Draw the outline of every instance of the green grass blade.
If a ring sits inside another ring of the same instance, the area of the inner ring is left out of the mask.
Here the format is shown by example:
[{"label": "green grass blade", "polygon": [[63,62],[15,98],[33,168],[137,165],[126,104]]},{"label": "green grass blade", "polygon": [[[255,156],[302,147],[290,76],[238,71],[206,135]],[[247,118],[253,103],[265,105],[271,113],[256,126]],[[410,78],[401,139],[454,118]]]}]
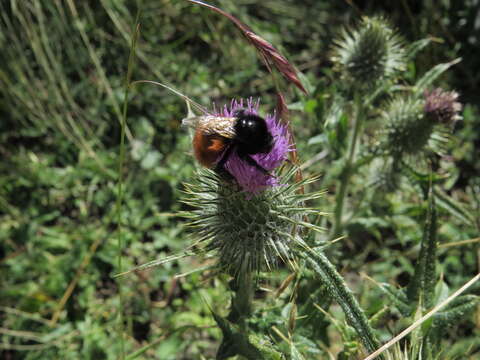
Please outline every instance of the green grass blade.
[{"label": "green grass blade", "polygon": [[[132,38],[127,72],[125,80],[125,95],[121,120],[120,151],[118,169],[118,188],[116,204],[116,208],[118,216],[118,226],[117,233],[118,259],[117,265],[119,274],[122,272],[122,255],[123,243],[122,220],[123,187],[123,172],[125,160],[125,145],[126,123],[128,103],[128,98],[132,72],[134,65],[136,43],[139,35],[138,15],[137,14],[136,29]],[[124,328],[123,303],[122,278],[117,279],[119,295],[119,307],[118,311],[119,319],[119,329],[118,327],[120,346],[120,359],[125,359]]]},{"label": "green grass blade", "polygon": [[462,58],[458,58],[450,62],[439,64],[434,67],[425,73],[423,77],[419,79],[415,85],[417,95],[418,94],[422,94],[424,90],[426,90],[435,80],[452,66],[460,62]]}]

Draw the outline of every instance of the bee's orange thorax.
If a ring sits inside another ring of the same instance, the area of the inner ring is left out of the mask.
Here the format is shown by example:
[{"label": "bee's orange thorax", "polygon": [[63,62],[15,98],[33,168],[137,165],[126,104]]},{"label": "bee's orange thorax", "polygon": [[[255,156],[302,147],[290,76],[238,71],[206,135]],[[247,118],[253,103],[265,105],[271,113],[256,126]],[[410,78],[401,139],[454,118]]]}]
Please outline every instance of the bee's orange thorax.
[{"label": "bee's orange thorax", "polygon": [[195,133],[193,140],[193,148],[195,157],[200,164],[208,168],[212,168],[216,164],[227,145],[228,139],[216,134],[206,135],[199,130],[198,129]]}]

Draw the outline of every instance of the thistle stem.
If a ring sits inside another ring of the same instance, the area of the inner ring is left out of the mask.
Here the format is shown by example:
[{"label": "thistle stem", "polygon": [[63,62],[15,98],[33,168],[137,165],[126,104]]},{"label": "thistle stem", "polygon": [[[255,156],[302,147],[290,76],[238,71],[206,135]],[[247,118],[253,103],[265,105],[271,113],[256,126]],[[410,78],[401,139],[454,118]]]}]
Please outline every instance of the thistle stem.
[{"label": "thistle stem", "polygon": [[232,282],[234,288],[233,289],[235,293],[232,299],[232,306],[231,311],[228,317],[228,320],[239,325],[242,330],[247,331],[246,320],[251,314],[253,309],[254,284],[252,272],[248,272],[243,274]]},{"label": "thistle stem", "polygon": [[312,250],[312,251],[303,255],[304,258],[309,266],[320,278],[334,298],[341,307],[349,324],[355,329],[360,339],[365,347],[369,352],[373,352],[379,347],[379,343],[369,322],[363,310],[342,277],[324,254]]},{"label": "thistle stem", "polygon": [[331,235],[332,239],[341,235],[343,228],[342,220],[345,200],[351,176],[353,173],[357,143],[360,136],[362,121],[363,123],[363,111],[364,109],[360,95],[358,93],[355,95],[354,108],[354,126],[348,149],[348,156],[339,180],[339,189],[336,196],[336,205],[334,215],[334,223]]}]

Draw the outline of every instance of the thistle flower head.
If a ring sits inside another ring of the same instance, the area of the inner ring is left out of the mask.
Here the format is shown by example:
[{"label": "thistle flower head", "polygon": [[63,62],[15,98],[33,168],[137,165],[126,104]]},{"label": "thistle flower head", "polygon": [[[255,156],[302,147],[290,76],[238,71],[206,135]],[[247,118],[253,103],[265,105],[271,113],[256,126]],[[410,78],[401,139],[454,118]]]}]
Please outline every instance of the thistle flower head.
[{"label": "thistle flower head", "polygon": [[[458,116],[458,110],[462,107],[454,100],[458,97],[456,93],[446,93],[440,90],[436,90],[426,93],[424,99],[418,99],[414,97],[407,97],[399,96],[392,100],[387,106],[387,110],[384,114],[386,124],[386,139],[385,144],[388,151],[397,159],[430,153],[436,153],[442,155],[445,151],[445,146],[448,142],[450,137],[449,131],[445,125],[451,124]],[[421,158],[416,157],[417,161]]]},{"label": "thistle flower head", "polygon": [[391,101],[385,114],[387,126],[387,146],[390,152],[396,156],[416,154],[424,149],[433,131],[433,123],[423,116],[422,112],[421,103],[412,98],[398,97]]},{"label": "thistle flower head", "polygon": [[[277,177],[273,174],[265,174],[260,170],[240,158],[235,151],[229,157],[225,164],[226,170],[232,175],[243,190],[252,194],[257,194],[269,187],[276,186],[280,184]],[[270,152],[263,154],[256,154],[251,156],[255,161],[259,165],[269,173],[281,165],[287,158],[288,152],[292,150],[289,141],[289,135],[287,130],[287,126],[279,123],[275,115],[267,115],[265,119],[268,129],[274,140],[273,146]],[[255,102],[251,99],[246,101],[242,100],[232,100],[229,106],[224,106],[221,112],[217,113],[216,115],[229,117],[234,116],[238,110],[244,109],[247,114],[251,114],[258,115],[259,101]]]},{"label": "thistle flower head", "polygon": [[305,222],[304,218],[312,210],[304,207],[305,201],[321,197],[321,192],[299,195],[298,190],[312,179],[288,185],[295,175],[295,168],[281,175],[279,181],[287,185],[268,188],[254,197],[247,198],[238,185],[222,181],[215,172],[203,169],[199,171],[196,183],[186,185],[187,198],[184,202],[193,207],[193,210],[186,213],[195,234],[203,250],[214,255],[218,259],[217,264],[219,270],[238,278],[242,275],[271,270],[278,264],[279,259],[294,266],[294,257],[295,247],[304,245],[300,236],[307,225],[312,229],[319,230],[316,226]]},{"label": "thistle flower head", "polygon": [[459,113],[463,106],[457,101],[459,94],[454,91],[447,92],[440,88],[436,88],[432,90],[423,92],[425,101],[424,108],[425,115],[438,124],[450,125],[461,119]]},{"label": "thistle flower head", "polygon": [[385,19],[378,17],[364,17],[357,28],[350,30],[344,29],[341,38],[335,41],[334,53],[332,59],[338,69],[344,78],[357,87],[361,88],[370,87],[374,85],[385,78],[391,77],[396,71],[401,70],[405,67],[405,52],[400,38],[391,28]]}]

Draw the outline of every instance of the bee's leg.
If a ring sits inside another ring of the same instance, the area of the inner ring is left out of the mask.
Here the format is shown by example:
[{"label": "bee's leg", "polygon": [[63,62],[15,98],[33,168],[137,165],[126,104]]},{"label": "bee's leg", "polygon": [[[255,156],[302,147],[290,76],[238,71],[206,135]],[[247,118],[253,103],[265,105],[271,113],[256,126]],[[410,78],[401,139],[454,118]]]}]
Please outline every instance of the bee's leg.
[{"label": "bee's leg", "polygon": [[224,152],[222,156],[215,166],[213,170],[223,178],[227,180],[234,180],[234,177],[226,170],[225,165],[225,164],[232,152],[234,148],[234,146],[229,146]]}]

